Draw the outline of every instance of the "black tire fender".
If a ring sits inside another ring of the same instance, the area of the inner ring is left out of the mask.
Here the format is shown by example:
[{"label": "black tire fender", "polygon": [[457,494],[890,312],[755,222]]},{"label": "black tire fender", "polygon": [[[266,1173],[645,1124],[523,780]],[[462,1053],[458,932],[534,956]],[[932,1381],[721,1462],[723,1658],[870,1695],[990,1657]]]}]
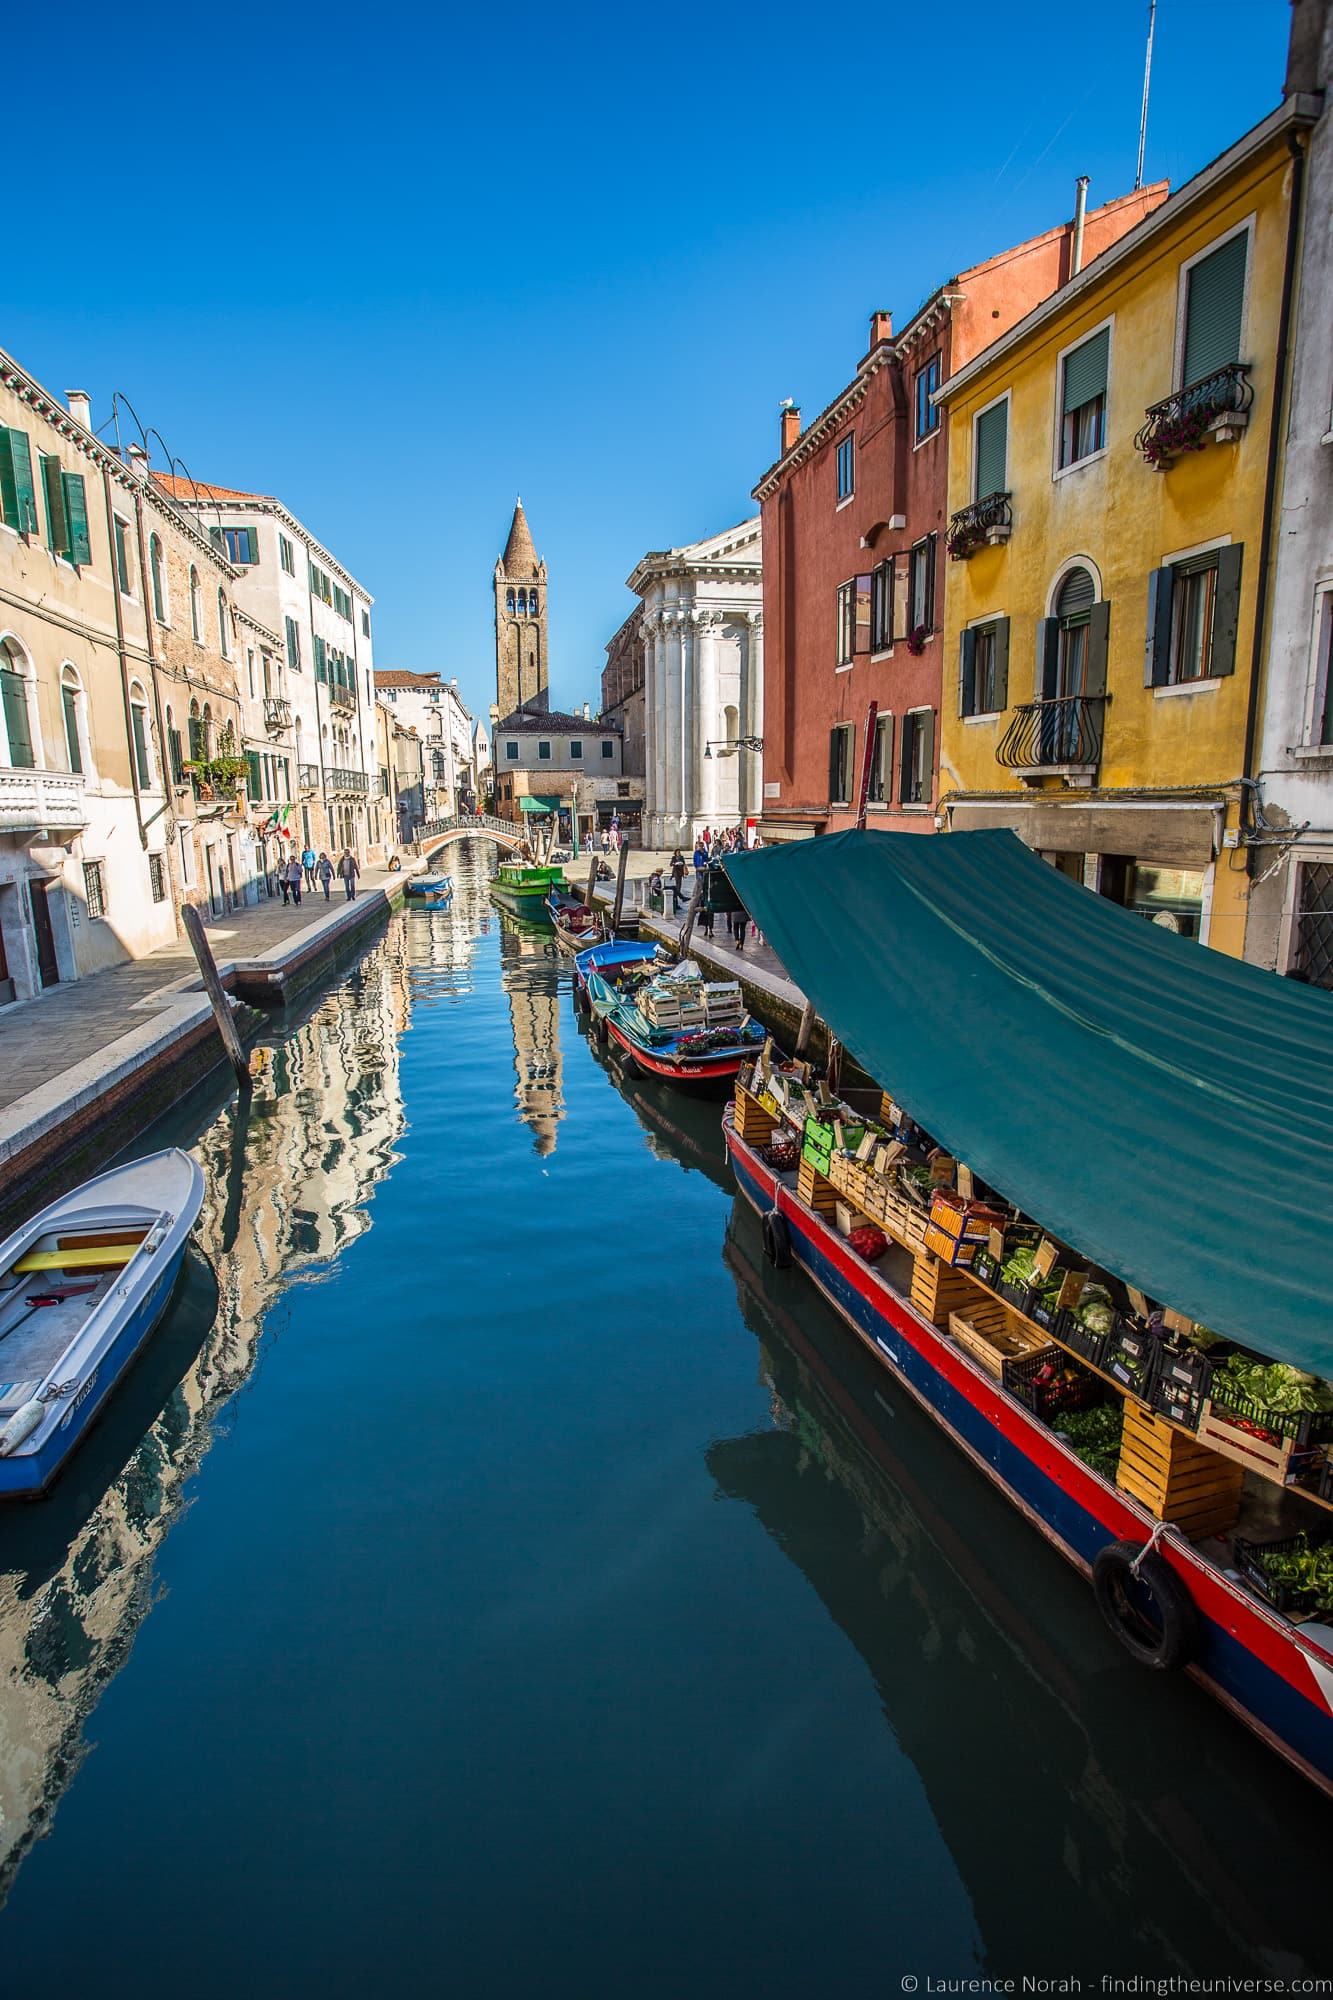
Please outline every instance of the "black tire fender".
[{"label": "black tire fender", "polygon": [[764,1213],[762,1220],[763,1247],[766,1256],[776,1269],[789,1269],[793,1262],[789,1228],[785,1218],[776,1207]]},{"label": "black tire fender", "polygon": [[642,1068],[636,1057],[627,1050],[621,1050],[621,1061],[622,1075],[627,1079],[635,1079],[643,1074]]},{"label": "black tire fender", "polygon": [[[1157,1551],[1126,1540],[1104,1546],[1093,1563],[1093,1587],[1098,1607],[1111,1630],[1135,1661],[1155,1671],[1175,1671],[1185,1666],[1196,1656],[1199,1646],[1199,1617],[1186,1587],[1165,1559]],[[1140,1603],[1153,1615],[1144,1616]]]}]

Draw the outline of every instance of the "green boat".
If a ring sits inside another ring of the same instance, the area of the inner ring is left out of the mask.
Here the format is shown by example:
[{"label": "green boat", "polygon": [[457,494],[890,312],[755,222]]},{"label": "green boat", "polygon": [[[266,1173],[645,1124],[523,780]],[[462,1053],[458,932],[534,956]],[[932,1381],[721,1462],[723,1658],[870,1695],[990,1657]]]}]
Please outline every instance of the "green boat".
[{"label": "green boat", "polygon": [[490,886],[491,898],[503,908],[528,921],[550,927],[547,899],[554,887],[562,886],[565,880],[561,866],[533,865],[507,861],[500,864]]}]

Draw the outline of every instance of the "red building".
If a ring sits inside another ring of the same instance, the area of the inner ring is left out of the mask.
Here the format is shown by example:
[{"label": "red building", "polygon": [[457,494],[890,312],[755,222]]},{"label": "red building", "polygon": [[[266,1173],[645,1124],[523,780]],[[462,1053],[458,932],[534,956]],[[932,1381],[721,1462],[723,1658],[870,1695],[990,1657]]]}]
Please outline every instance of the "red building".
[{"label": "red building", "polygon": [[798,409],[785,408],[781,420],[781,456],[754,488],[763,522],[765,657],[763,837],[776,840],[835,830],[855,823],[870,702],[878,703],[869,785],[870,824],[928,832],[934,827],[947,524],[947,417],[931,400],[941,383],[1166,199],[1162,182],[1085,213],[1081,231],[1073,220],[959,274],[934,293],[896,336],[888,313],[872,314],[869,347],[850,385],[803,431]]}]

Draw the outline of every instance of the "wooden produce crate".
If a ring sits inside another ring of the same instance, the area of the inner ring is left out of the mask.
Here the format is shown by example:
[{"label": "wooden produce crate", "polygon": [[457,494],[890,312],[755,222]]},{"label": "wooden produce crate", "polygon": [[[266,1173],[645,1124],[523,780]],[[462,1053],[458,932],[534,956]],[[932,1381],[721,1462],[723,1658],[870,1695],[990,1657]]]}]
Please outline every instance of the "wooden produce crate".
[{"label": "wooden produce crate", "polygon": [[1242,1466],[1208,1448],[1136,1401],[1126,1398],[1117,1484],[1143,1504],[1158,1520],[1170,1521],[1191,1539],[1228,1531],[1234,1526],[1239,1513],[1243,1479]]},{"label": "wooden produce crate", "polygon": [[738,1082],[735,1091],[735,1110],[734,1123],[737,1134],[747,1144],[762,1146],[769,1143],[779,1122],[777,1116],[765,1108],[758,1098]]},{"label": "wooden produce crate", "polygon": [[832,1215],[838,1196],[833,1184],[813,1167],[808,1159],[803,1156],[798,1170],[797,1189],[798,1198],[820,1214]]},{"label": "wooden produce crate", "polygon": [[978,1297],[977,1289],[965,1274],[953,1269],[936,1257],[923,1250],[914,1256],[910,1295],[912,1305],[937,1327],[947,1328],[951,1312],[967,1314]]},{"label": "wooden produce crate", "polygon": [[891,1183],[886,1183],[886,1193],[884,1199],[884,1214],[881,1225],[887,1233],[912,1251],[914,1255],[924,1253],[928,1218],[925,1211],[916,1207],[894,1191]]},{"label": "wooden produce crate", "polygon": [[968,1304],[966,1312],[950,1311],[948,1318],[949,1330],[970,1355],[998,1381],[1002,1379],[1004,1359],[1016,1359],[1042,1350],[1048,1344],[998,1299],[979,1297]]},{"label": "wooden produce crate", "polygon": [[1314,1449],[1309,1442],[1274,1431],[1256,1429],[1241,1413],[1204,1397],[1197,1428],[1198,1441],[1238,1465],[1280,1485],[1294,1484],[1307,1473],[1314,1459]]}]

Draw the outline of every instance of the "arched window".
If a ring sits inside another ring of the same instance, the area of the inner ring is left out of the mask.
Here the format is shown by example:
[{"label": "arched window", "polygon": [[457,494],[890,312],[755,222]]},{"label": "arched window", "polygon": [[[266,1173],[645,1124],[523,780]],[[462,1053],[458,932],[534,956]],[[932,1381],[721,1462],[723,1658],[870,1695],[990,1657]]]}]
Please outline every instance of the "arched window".
[{"label": "arched window", "polygon": [[190,609],[192,636],[196,643],[203,644],[202,604],[200,584],[197,569],[191,564],[189,575]]},{"label": "arched window", "polygon": [[513,614],[515,610],[515,594],[511,587],[506,593],[506,609],[508,613]]},{"label": "arched window", "polygon": [[32,663],[16,639],[8,638],[0,642],[0,712],[3,716],[4,741],[0,749],[9,767],[34,769],[38,764],[37,747],[39,740],[33,703],[34,679]]},{"label": "arched window", "polygon": [[1085,690],[1089,628],[1096,591],[1095,581],[1087,568],[1077,567],[1068,572],[1062,582],[1055,602],[1054,613],[1059,628],[1056,669],[1056,686],[1052,693],[1057,698],[1081,695]]},{"label": "arched window", "polygon": [[139,788],[143,790],[151,789],[154,783],[150,756],[147,695],[141,682],[134,680],[130,686],[130,696],[133,751]]},{"label": "arched window", "polygon": [[203,748],[203,755],[210,760],[213,753],[213,722],[211,706],[210,702],[205,702],[202,712],[201,725],[201,732]]},{"label": "arched window", "polygon": [[161,539],[155,533],[150,536],[149,549],[150,577],[154,615],[160,624],[168,621],[166,583]]},{"label": "arched window", "polygon": [[191,701],[188,719],[188,733],[189,757],[191,762],[203,761],[207,755],[199,701],[195,698]]},{"label": "arched window", "polygon": [[528,599],[530,615],[535,616],[538,614],[538,593],[535,589],[530,590]]},{"label": "arched window", "polygon": [[[1050,616],[1042,628],[1039,664],[1041,697],[1039,759],[1044,766],[1087,761],[1084,739],[1084,700],[1091,688],[1093,614],[1097,601],[1097,582],[1089,568],[1080,564],[1073,567],[1059,580]],[[1105,622],[1101,624],[1100,693],[1105,690]]]},{"label": "arched window", "polygon": [[83,713],[84,695],[78,672],[67,663],[61,670],[61,699],[68,770],[76,774],[83,774],[85,767],[83,749]]},{"label": "arched window", "polygon": [[230,658],[230,628],[229,613],[224,591],[219,587],[217,594],[217,607],[219,642],[220,650],[224,658]]}]

